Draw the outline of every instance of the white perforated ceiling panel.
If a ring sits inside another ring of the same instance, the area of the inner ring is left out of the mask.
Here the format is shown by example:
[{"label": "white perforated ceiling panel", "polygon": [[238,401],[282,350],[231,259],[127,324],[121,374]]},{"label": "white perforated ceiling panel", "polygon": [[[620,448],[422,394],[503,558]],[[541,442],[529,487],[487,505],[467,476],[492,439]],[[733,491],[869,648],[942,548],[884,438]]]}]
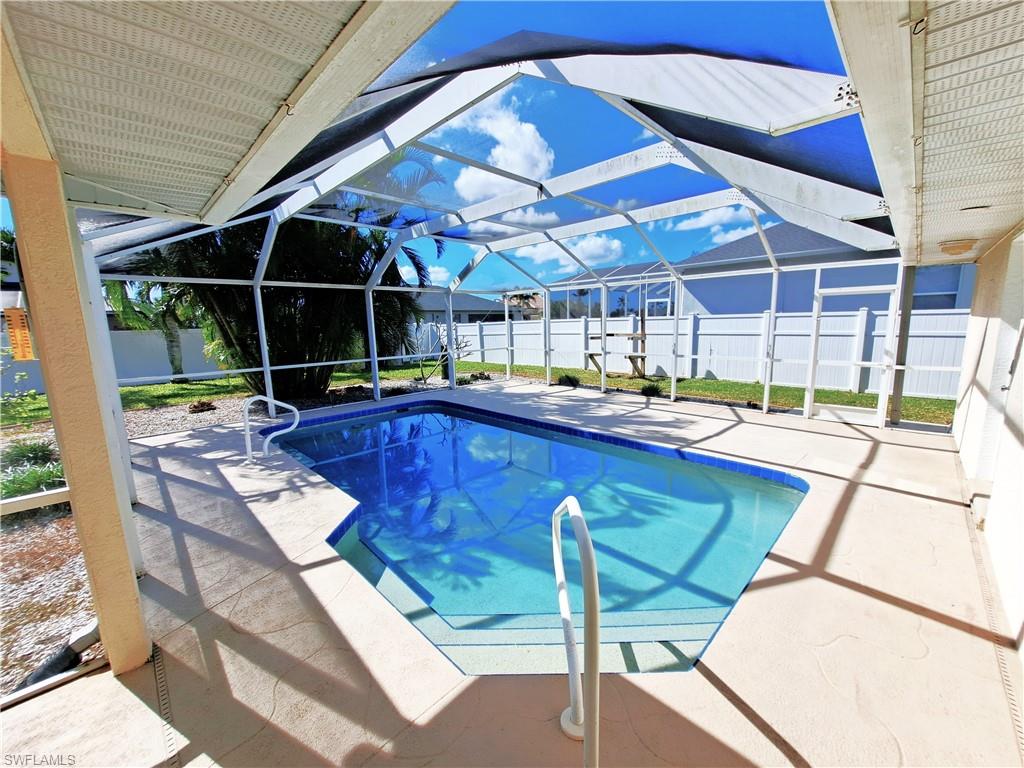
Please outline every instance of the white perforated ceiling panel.
[{"label": "white perforated ceiling panel", "polygon": [[31,2],[5,2],[4,12],[41,117],[63,170],[73,176],[190,214],[198,214],[249,149],[281,105],[360,7],[361,2]]},{"label": "white perforated ceiling panel", "polygon": [[925,44],[923,182],[923,262],[950,261],[953,255],[942,244],[960,240],[978,240],[968,256],[977,257],[1024,218],[1024,14],[1024,3],[1012,2],[935,2],[929,4]]}]

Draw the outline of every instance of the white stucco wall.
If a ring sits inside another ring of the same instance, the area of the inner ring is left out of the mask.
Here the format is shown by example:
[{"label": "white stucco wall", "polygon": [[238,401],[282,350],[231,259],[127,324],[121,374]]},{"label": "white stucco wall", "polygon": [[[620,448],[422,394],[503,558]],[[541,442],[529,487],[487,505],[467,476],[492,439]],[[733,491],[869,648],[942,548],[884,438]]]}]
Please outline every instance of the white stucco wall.
[{"label": "white stucco wall", "polygon": [[969,322],[954,431],[967,481],[975,498],[976,514],[984,520],[984,533],[994,574],[1013,636],[1019,634],[1024,623],[1024,446],[1024,385],[1021,380],[1021,336],[1024,325],[1024,234],[995,248],[978,262],[973,306]]}]

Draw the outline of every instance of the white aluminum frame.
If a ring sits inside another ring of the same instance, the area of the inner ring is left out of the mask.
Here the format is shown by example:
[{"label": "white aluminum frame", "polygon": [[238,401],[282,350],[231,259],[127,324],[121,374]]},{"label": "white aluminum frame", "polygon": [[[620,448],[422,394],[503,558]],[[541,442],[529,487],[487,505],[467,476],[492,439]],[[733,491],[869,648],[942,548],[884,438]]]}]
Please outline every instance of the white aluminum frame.
[{"label": "white aluminum frame", "polygon": [[[495,254],[539,287],[544,297],[544,346],[546,379],[551,380],[551,293],[559,284],[546,284],[507,255],[510,250],[551,241],[588,274],[591,281],[573,281],[571,288],[601,289],[602,391],[606,390],[608,289],[638,284],[638,275],[599,274],[577,256],[565,240],[622,227],[632,228],[659,260],[665,272],[642,277],[641,283],[674,283],[676,291],[672,394],[675,398],[678,360],[692,358],[678,352],[678,327],[686,280],[770,272],[772,276],[768,347],[765,351],[763,408],[767,413],[774,353],[774,330],[779,276],[782,271],[815,269],[820,287],[820,269],[859,265],[866,262],[779,266],[757,216],[764,211],[867,251],[897,248],[894,238],[855,223],[857,219],[889,213],[881,197],[674,136],[635,107],[628,99],[776,135],[859,112],[859,102],[848,78],[740,60],[727,60],[695,53],[640,56],[583,55],[556,60],[540,60],[459,73],[384,128],[307,170],[250,198],[250,205],[286,192],[289,196],[270,211],[104,254],[98,262],[108,264],[143,249],[157,247],[237,224],[267,218],[267,231],[253,280],[102,274],[101,279],[210,283],[253,287],[262,366],[272,416],[274,412],[272,372],[281,368],[270,363],[262,301],[263,287],[364,290],[374,398],[380,399],[379,366],[372,304],[374,290],[445,293],[449,344],[454,344],[451,297],[488,255]],[[424,142],[426,135],[526,75],[587,89],[662,139],[658,143],[549,179],[532,179]],[[523,187],[407,227],[388,227],[329,217],[308,208],[340,188],[412,205],[423,204],[352,185],[356,177],[400,149],[411,146],[513,181]],[[265,280],[277,227],[292,216],[350,227],[394,232],[395,236],[365,286]],[[771,267],[688,273],[684,265],[671,263],[647,235],[641,224],[730,205],[745,205],[761,239]],[[467,243],[445,233],[447,229],[483,221],[521,232],[487,238],[448,286],[381,286],[379,282],[404,245],[423,237]],[[580,195],[586,188],[669,165],[723,179],[730,189],[622,211]],[[582,222],[543,228],[501,219],[508,212],[554,198],[571,199],[602,212]],[[99,249],[104,238],[148,225],[148,219],[88,235]],[[506,376],[510,376],[514,342],[508,332]],[[508,289],[501,291],[507,316]],[[403,86],[394,93],[403,93],[420,86]],[[872,264],[892,263],[890,259],[871,259]],[[450,387],[456,386],[452,364]],[[378,102],[393,96],[380,93]]]}]

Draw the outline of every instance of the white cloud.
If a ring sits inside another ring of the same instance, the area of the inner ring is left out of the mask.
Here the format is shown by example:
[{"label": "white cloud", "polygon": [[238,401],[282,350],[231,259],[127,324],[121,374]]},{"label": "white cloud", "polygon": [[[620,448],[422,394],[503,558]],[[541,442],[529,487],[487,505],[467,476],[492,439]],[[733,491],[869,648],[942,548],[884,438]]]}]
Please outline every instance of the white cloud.
[{"label": "white cloud", "polygon": [[619,210],[626,211],[630,211],[640,207],[640,200],[636,198],[631,198],[625,199],[620,198],[616,202],[613,207]]},{"label": "white cloud", "polygon": [[[496,142],[486,158],[486,163],[529,178],[540,180],[549,176],[554,164],[554,152],[533,123],[523,122],[518,113],[519,101],[505,91],[496,94],[458,116],[442,129],[442,134],[454,130],[464,130],[470,133],[485,136]],[[476,202],[513,189],[522,188],[518,183],[473,167],[466,167],[461,170],[454,182],[455,191],[467,202]]]},{"label": "white cloud", "polygon": [[[718,245],[727,243],[755,233],[756,229],[754,225],[727,230],[719,225],[711,226],[712,242]],[[768,229],[779,222],[770,221],[762,225],[762,229]]]},{"label": "white cloud", "polygon": [[634,144],[654,137],[654,133],[649,130],[645,128],[634,138]]},{"label": "white cloud", "polygon": [[448,269],[439,265],[432,265],[428,267],[428,274],[432,284],[437,285],[449,282],[451,275]]},{"label": "white cloud", "polygon": [[749,221],[749,215],[740,205],[730,207],[711,209],[680,220],[668,227],[669,231],[684,231],[731,224]]},{"label": "white cloud", "polygon": [[753,225],[746,227],[740,227],[728,230],[719,225],[711,226],[712,242],[718,245],[722,245],[752,234],[756,231]]},{"label": "white cloud", "polygon": [[[622,261],[624,247],[622,241],[603,234],[590,234],[579,238],[568,240],[565,244],[582,261],[592,267],[600,267]],[[571,274],[580,270],[580,266],[555,244],[549,242],[520,248],[515,254],[536,264],[552,261],[558,262],[558,268],[554,274]]]},{"label": "white cloud", "polygon": [[[449,282],[450,276],[450,271],[445,267],[438,265],[430,265],[428,268],[428,275],[431,283],[435,285],[443,284]],[[407,282],[417,284],[418,278],[416,271],[411,265],[405,264],[399,264],[399,271],[402,278]]]},{"label": "white cloud", "polygon": [[532,206],[527,208],[508,212],[501,216],[503,221],[515,224],[523,224],[529,226],[545,227],[554,225],[559,223],[559,216],[553,212],[539,212]]}]

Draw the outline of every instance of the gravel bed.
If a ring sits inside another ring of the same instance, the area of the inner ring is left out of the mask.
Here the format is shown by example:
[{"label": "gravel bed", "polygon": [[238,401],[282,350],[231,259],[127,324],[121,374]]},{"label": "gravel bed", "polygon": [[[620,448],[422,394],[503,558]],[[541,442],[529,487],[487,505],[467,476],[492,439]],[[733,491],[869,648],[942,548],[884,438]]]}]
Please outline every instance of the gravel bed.
[{"label": "gravel bed", "polygon": [[[184,431],[222,424],[240,422],[242,418],[242,405],[246,397],[220,399],[212,401],[213,410],[191,413],[187,404],[153,409],[126,411],[124,415],[128,435],[130,439],[153,435]],[[291,403],[301,411],[316,408],[372,400],[372,390],[369,386],[355,385],[330,389],[324,397],[312,399],[295,400]],[[433,381],[426,384],[410,381],[381,381],[382,397],[417,391],[427,391],[447,387],[447,382]],[[253,414],[267,415],[263,403],[256,403],[253,407]]]},{"label": "gravel bed", "polygon": [[[13,691],[22,680],[64,644],[72,632],[89,624],[95,618],[83,559],[70,509],[66,504],[59,506],[5,516],[0,527],[0,557],[3,567],[0,577],[0,694],[5,695]],[[83,661],[103,656],[102,644],[98,644],[84,652]]]}]

